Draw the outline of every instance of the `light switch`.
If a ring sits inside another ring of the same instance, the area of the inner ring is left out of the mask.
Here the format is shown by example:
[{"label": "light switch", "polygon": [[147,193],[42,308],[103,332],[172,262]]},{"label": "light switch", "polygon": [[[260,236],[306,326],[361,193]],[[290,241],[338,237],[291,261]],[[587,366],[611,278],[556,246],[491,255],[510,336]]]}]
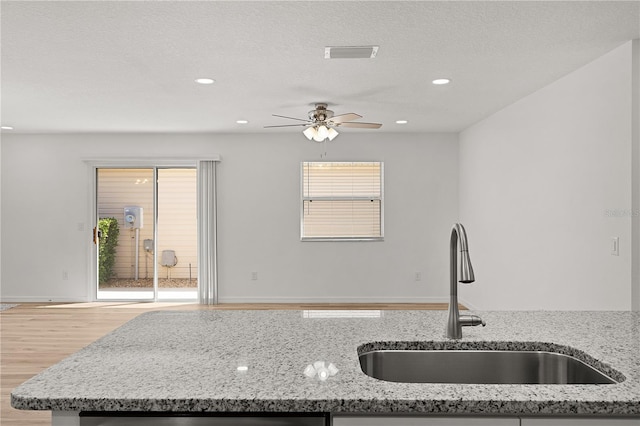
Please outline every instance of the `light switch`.
[{"label": "light switch", "polygon": [[619,237],[612,237],[611,240],[611,255],[615,256],[619,256]]}]

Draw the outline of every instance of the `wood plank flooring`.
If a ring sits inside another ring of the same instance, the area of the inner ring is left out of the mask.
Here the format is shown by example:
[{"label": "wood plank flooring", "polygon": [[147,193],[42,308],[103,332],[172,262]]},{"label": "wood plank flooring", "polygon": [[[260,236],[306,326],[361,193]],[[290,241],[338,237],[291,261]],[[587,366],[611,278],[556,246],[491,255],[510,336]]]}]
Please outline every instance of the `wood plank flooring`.
[{"label": "wood plank flooring", "polygon": [[264,310],[273,309],[377,309],[386,310],[397,309],[434,310],[447,309],[447,304],[419,304],[415,303],[399,304],[224,304],[212,306],[180,303],[95,303],[49,304],[24,304],[0,313],[0,426],[51,426],[51,416],[49,411],[26,411],[13,409],[10,405],[10,393],[13,388],[142,313],[155,310],[203,310],[214,309],[223,310],[256,309]]}]

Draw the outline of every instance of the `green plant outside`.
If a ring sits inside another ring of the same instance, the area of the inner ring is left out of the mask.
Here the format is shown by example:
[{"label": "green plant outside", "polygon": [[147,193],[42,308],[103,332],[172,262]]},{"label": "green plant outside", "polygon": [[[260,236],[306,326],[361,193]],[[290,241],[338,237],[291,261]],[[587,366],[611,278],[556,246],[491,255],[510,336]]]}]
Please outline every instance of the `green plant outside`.
[{"label": "green plant outside", "polygon": [[98,220],[98,227],[101,234],[99,241],[99,283],[103,283],[105,282],[114,275],[114,268],[116,252],[116,246],[118,245],[119,227],[117,219],[112,217],[104,218]]}]

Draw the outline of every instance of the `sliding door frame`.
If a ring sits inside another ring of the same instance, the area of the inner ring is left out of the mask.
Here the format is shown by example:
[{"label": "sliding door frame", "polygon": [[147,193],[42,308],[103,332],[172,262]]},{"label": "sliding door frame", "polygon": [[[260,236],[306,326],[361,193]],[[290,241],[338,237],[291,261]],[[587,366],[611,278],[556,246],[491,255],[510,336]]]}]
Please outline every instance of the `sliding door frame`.
[{"label": "sliding door frame", "polygon": [[[129,168],[154,169],[154,193],[153,197],[154,211],[154,247],[157,240],[157,196],[157,168],[197,168],[197,186],[201,185],[200,162],[220,162],[220,156],[202,158],[183,158],[179,159],[159,158],[86,158],[82,160],[88,165],[89,182],[91,182],[89,198],[90,202],[89,222],[95,225],[98,214],[97,209],[97,170],[104,168],[119,168],[124,169]],[[89,273],[88,294],[91,301],[97,301],[98,279],[97,244],[92,244],[88,254],[88,269]],[[198,265],[210,264],[217,265],[217,259],[209,259],[212,254],[217,257],[216,249],[212,251],[203,249],[205,245],[202,240],[200,232],[198,232]],[[158,299],[158,286],[156,269],[157,257],[157,250],[154,250],[154,298],[141,300],[139,302],[152,302]],[[209,297],[209,303],[217,303],[217,271],[213,270],[213,290],[209,285],[207,291],[213,291],[215,295],[213,300]],[[203,294],[204,288],[198,279],[198,292],[197,299],[203,304]],[[211,194],[203,194],[214,198],[207,204],[215,206],[215,187]],[[214,225],[212,239],[212,246],[216,247],[216,238]],[[131,302],[131,300],[108,299],[109,302],[127,301]],[[216,222],[216,214],[215,209],[212,213],[212,221]],[[198,203],[203,203],[198,196]],[[200,204],[196,207],[200,212]],[[201,224],[197,223],[199,229]]]}]

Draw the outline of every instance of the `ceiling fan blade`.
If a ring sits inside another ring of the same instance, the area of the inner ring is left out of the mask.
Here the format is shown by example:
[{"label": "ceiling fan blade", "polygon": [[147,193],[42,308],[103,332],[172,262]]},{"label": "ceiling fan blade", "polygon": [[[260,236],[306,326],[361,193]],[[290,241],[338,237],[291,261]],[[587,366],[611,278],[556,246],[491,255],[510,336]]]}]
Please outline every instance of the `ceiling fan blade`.
[{"label": "ceiling fan blade", "polygon": [[272,116],[277,117],[294,120],[308,122],[310,122],[310,120],[306,119],[302,119],[291,117],[274,114],[272,114]]},{"label": "ceiling fan blade", "polygon": [[359,115],[354,113],[344,113],[346,114],[342,114],[335,116],[334,116],[327,120],[327,121],[335,123],[341,123],[356,120],[361,118],[363,117]]},{"label": "ceiling fan blade", "polygon": [[340,127],[361,128],[366,128],[375,129],[379,128],[383,125],[379,123],[372,123],[352,122],[345,122],[336,124]]},{"label": "ceiling fan blade", "polygon": [[282,125],[275,125],[265,126],[262,128],[268,128],[287,127],[297,127],[304,126],[308,126],[311,124],[307,123],[309,124],[300,124]]}]

